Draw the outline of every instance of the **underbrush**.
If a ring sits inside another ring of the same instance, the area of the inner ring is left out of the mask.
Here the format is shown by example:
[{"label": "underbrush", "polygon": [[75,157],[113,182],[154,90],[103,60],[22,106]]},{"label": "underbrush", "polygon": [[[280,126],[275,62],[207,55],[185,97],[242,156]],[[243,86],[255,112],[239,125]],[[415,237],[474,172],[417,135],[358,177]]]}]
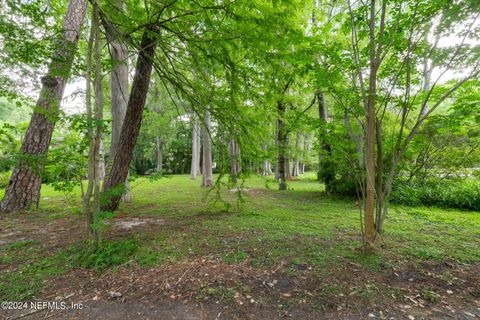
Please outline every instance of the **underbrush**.
[{"label": "underbrush", "polygon": [[455,178],[430,178],[423,180],[414,180],[409,182],[402,180],[397,181],[394,186],[391,196],[391,201],[395,203],[411,206],[434,206],[446,208],[455,208],[465,210],[469,210],[480,211],[480,180],[472,178],[463,179]]},{"label": "underbrush", "polygon": [[102,271],[103,270],[113,266],[124,264],[131,260],[133,256],[139,247],[139,241],[132,239],[119,241],[103,241],[97,249],[89,245],[82,244],[71,247],[65,254],[67,255],[67,260],[73,265]]}]

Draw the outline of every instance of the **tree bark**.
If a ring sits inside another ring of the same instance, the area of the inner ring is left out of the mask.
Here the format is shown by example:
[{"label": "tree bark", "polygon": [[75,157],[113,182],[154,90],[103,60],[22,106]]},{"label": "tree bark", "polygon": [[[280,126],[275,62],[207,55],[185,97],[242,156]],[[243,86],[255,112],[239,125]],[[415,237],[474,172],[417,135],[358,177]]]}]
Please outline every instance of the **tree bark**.
[{"label": "tree bark", "polygon": [[[95,73],[94,88],[95,92],[94,109],[95,126],[94,149],[94,166],[94,180],[93,197],[94,201],[93,212],[94,215],[98,214],[100,206],[100,191],[101,179],[104,178],[105,171],[102,151],[103,129],[103,105],[104,101],[103,92],[103,71],[101,57],[102,43],[100,29],[100,21],[98,9],[98,4],[95,2],[93,6],[93,23],[95,38]],[[93,231],[93,238],[95,246],[98,247],[101,241],[101,230],[97,227],[91,227]]]},{"label": "tree bark", "polygon": [[[431,88],[431,80],[433,69],[434,68],[430,65],[428,57],[424,57],[423,68],[423,78],[424,76],[422,89],[425,94],[428,94]],[[422,107],[420,112],[421,116],[421,117],[425,117],[428,113],[428,106],[426,102]]]},{"label": "tree bark", "polygon": [[286,157],[288,139],[287,138],[288,134],[286,131],[285,124],[283,120],[284,115],[286,110],[285,104],[279,101],[277,103],[277,116],[278,114],[277,123],[277,147],[278,151],[277,162],[278,178],[279,186],[279,190],[286,190],[287,186],[286,179],[287,181],[286,171],[286,167],[288,164]]},{"label": "tree bark", "polygon": [[324,127],[328,124],[328,112],[324,94],[319,90],[315,93],[317,94],[318,108],[320,124],[320,129],[319,133],[320,137],[319,166],[319,171],[323,171],[323,183],[324,181],[326,191],[329,192],[331,191],[331,182],[334,180],[335,176],[334,168],[331,165],[326,168],[332,172],[325,172],[324,168],[325,164],[325,155],[330,156],[332,151],[332,147],[327,141],[328,130]]},{"label": "tree bark", "polygon": [[46,75],[42,79],[42,88],[20,150],[20,158],[14,169],[3,200],[0,206],[1,212],[8,212],[24,210],[33,204],[38,206],[41,186],[41,176],[44,168],[45,162],[55,123],[57,119],[60,105],[71,68],[76,50],[80,32],[84,19],[87,7],[87,0],[70,0],[68,6],[63,25],[63,31],[56,45],[55,52]]},{"label": "tree bark", "polygon": [[275,125],[274,140],[275,138],[275,148],[277,151],[277,157],[275,160],[274,168],[275,180],[278,181],[279,181],[280,177],[279,169],[278,152],[279,148],[278,141],[278,120],[276,120]]},{"label": "tree bark", "polygon": [[[111,166],[118,147],[121,131],[127,108],[128,100],[128,50],[126,45],[116,39],[114,35],[107,32],[107,38],[109,42],[111,57],[114,63],[114,67],[110,75],[111,101],[111,110],[112,124],[111,143],[109,155],[110,159],[109,164]],[[121,198],[125,202],[130,202],[132,199],[132,194],[128,176],[125,181],[125,191]],[[124,9],[123,1],[117,0],[117,4],[120,10]]]},{"label": "tree bark", "polygon": [[161,172],[163,169],[163,142],[160,136],[157,136],[156,139],[156,159],[157,163],[156,170],[157,172]]},{"label": "tree bark", "polygon": [[376,98],[376,79],[378,67],[375,51],[375,0],[371,0],[370,17],[370,69],[366,116],[366,146],[365,150],[366,164],[366,187],[365,208],[364,217],[365,239],[366,246],[369,251],[375,251],[376,247],[379,242],[379,238],[375,229],[375,181],[375,156],[376,114],[375,110]]},{"label": "tree bark", "polygon": [[291,180],[292,178],[292,172],[290,164],[290,159],[288,154],[287,152],[285,159],[285,174],[286,180]]},{"label": "tree bark", "polygon": [[91,196],[92,198],[95,179],[95,135],[93,130],[92,111],[91,99],[92,95],[91,85],[92,79],[92,52],[94,37],[94,25],[90,29],[90,34],[87,45],[86,68],[86,72],[85,76],[86,82],[86,111],[87,131],[87,135],[89,143],[87,180],[87,188],[83,196],[83,209],[85,217],[87,230],[90,238],[94,237],[93,225],[94,219],[94,211],[91,205]]},{"label": "tree bark", "polygon": [[382,136],[381,123],[377,119],[376,128],[377,154],[376,165],[376,191],[377,207],[376,212],[375,229],[379,236],[381,232],[381,228],[383,220],[383,186],[384,188],[383,179],[383,145]]},{"label": "tree bark", "polygon": [[[102,139],[100,140],[99,153],[99,162],[100,160],[99,167],[99,172],[100,180],[104,181],[105,179],[106,173],[105,154],[103,137],[103,133],[102,135]],[[103,120],[103,115],[102,118]]]},{"label": "tree bark", "polygon": [[295,150],[295,156],[293,168],[293,174],[291,174],[295,177],[298,177],[300,174],[300,157],[301,153],[300,148],[300,143],[301,133],[299,132],[298,131],[296,135]]},{"label": "tree bark", "polygon": [[119,202],[124,189],[124,184],[128,174],[130,162],[132,160],[134,147],[139,133],[150,80],[155,50],[157,42],[153,34],[158,31],[147,27],[143,33],[140,50],[138,55],[135,74],[133,79],[131,92],[128,101],[126,114],[123,123],[119,139],[118,148],[114,158],[112,168],[104,184],[102,195],[103,198],[101,208],[102,211],[113,211],[118,209]]},{"label": "tree bark", "polygon": [[201,149],[200,130],[201,130],[196,116],[192,116],[192,152],[191,171],[190,175],[192,180],[195,180],[198,174],[199,176],[200,173],[200,153]]},{"label": "tree bark", "polygon": [[[102,46],[100,37],[98,5],[94,3],[93,10],[92,25],[87,50],[86,93],[87,132],[89,140],[88,167],[88,182],[87,191],[84,196],[83,202],[87,225],[87,229],[91,238],[92,238],[96,248],[100,244],[101,238],[100,229],[94,226],[95,220],[95,216],[98,212],[100,203],[100,195],[101,165],[101,148],[103,129],[103,88],[102,84],[103,78],[102,73],[101,50]],[[93,114],[92,118],[91,97],[91,62],[93,38],[95,38],[95,78],[94,82],[95,94],[95,101]],[[93,194],[93,204],[90,202]]]},{"label": "tree bark", "polygon": [[271,164],[269,160],[265,160],[263,163],[262,177],[263,176],[268,176],[272,174],[271,165]]},{"label": "tree bark", "polygon": [[239,161],[240,151],[238,144],[235,138],[232,138],[229,145],[231,162],[231,172],[232,178],[236,181],[241,169]]},{"label": "tree bark", "polygon": [[304,174],[305,172],[305,163],[307,159],[310,146],[309,145],[309,135],[307,134],[304,135],[303,145],[302,156],[302,160],[300,166],[300,174]]},{"label": "tree bark", "polygon": [[203,129],[203,145],[202,178],[202,182],[201,186],[209,188],[212,187],[212,157],[211,142],[209,133],[210,127],[210,114],[208,110],[205,113],[205,117],[204,121],[205,121]]}]

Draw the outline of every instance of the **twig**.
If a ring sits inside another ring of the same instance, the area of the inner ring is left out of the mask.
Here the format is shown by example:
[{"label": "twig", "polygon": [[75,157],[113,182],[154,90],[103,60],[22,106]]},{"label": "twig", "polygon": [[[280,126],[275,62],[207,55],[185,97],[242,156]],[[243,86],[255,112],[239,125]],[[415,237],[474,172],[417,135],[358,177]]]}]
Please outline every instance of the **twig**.
[{"label": "twig", "polygon": [[177,281],[176,281],[174,285],[177,285],[182,279],[186,274],[187,272],[191,270],[191,267],[187,269]]},{"label": "twig", "polygon": [[284,265],[284,264],[283,260],[280,265],[275,269],[271,272],[274,273]]}]

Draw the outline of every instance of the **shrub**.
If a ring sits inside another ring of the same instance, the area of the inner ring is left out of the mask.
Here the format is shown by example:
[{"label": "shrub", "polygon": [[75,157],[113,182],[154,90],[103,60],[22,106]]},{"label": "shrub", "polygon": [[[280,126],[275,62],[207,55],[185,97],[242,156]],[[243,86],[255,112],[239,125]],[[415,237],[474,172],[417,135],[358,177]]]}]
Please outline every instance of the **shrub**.
[{"label": "shrub", "polygon": [[330,183],[328,190],[331,194],[342,197],[356,198],[358,194],[357,193],[357,188],[355,180],[351,177],[341,177],[341,178],[333,180]]},{"label": "shrub", "polygon": [[425,206],[435,206],[447,208],[455,208],[465,210],[473,210],[480,211],[480,180],[473,178],[455,178],[441,179],[432,177],[424,180],[415,180],[410,182],[400,179],[396,181],[391,196],[391,201],[396,203],[414,206],[424,205]]}]

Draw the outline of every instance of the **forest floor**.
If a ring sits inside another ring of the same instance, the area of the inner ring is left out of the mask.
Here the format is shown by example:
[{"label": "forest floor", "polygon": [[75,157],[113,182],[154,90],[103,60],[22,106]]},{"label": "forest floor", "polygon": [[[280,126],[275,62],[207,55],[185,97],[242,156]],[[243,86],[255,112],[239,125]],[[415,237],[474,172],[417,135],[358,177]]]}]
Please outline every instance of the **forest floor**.
[{"label": "forest floor", "polygon": [[[393,206],[386,221],[382,249],[374,256],[362,254],[358,206],[355,202],[327,197],[312,175],[305,175],[301,180],[290,182],[290,191],[278,192],[273,181],[257,177],[248,178],[241,190],[241,199],[235,190],[211,191],[209,195],[187,176],[173,176],[154,181],[141,178],[132,182],[134,201],[123,205],[104,231],[104,244],[94,255],[85,244],[86,232],[79,208],[78,193],[66,197],[47,186],[43,187],[40,208],[23,214],[10,214],[0,216],[0,301],[54,301],[66,303],[67,309],[44,309],[0,310],[0,319],[178,319],[475,319],[480,318],[480,213],[432,208],[420,208]],[[84,308],[71,310],[71,302]],[[211,202],[219,194],[223,201]]]}]

